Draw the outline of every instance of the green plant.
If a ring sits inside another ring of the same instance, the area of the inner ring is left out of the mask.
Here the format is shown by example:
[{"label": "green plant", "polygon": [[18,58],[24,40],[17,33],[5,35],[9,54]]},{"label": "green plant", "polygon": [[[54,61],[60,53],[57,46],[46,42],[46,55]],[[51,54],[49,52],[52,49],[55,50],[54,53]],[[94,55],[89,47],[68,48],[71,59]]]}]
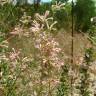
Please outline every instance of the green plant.
[{"label": "green plant", "polygon": [[81,76],[80,81],[80,88],[79,86],[80,94],[83,96],[90,96],[91,92],[89,89],[90,85],[90,75],[89,70],[90,64],[92,61],[93,50],[94,49],[90,48],[86,50],[85,57],[85,63],[81,66],[80,71]]},{"label": "green plant", "polygon": [[92,44],[96,45],[96,26],[94,25],[92,25],[88,31],[89,33],[89,39],[92,43]]},{"label": "green plant", "polygon": [[77,30],[81,30],[86,32],[90,27],[91,24],[90,19],[96,15],[96,11],[95,8],[96,10],[95,4],[93,0],[77,0],[75,6],[74,4],[74,8],[75,22],[75,29]]},{"label": "green plant", "polygon": [[[0,53],[0,91],[2,88],[3,92],[3,95],[1,96],[17,96],[19,94],[18,91],[20,92],[21,91],[22,93],[22,89],[21,85],[23,86],[27,84],[23,82],[22,82],[25,77],[24,75],[25,73],[24,74],[25,70],[26,70],[26,74],[28,69],[29,71],[30,67],[27,65],[29,65],[33,62],[30,61],[32,61],[31,57],[30,59],[26,57],[20,56],[21,53],[13,48],[11,48],[13,49],[9,48],[8,42],[5,40],[1,42],[0,47],[2,49]],[[21,84],[19,87],[21,87],[21,90],[18,90],[18,83],[19,84]],[[27,79],[24,81],[27,82]],[[17,81],[22,80],[19,82]]]},{"label": "green plant", "polygon": [[70,4],[65,3],[67,4],[63,3],[62,4],[59,0],[58,4],[56,1],[56,3],[52,5],[52,14],[54,18],[54,20],[55,20],[59,23],[56,25],[57,29],[64,28],[65,30],[67,26],[68,29],[69,18],[70,10],[69,12],[70,8],[70,6],[69,8]]},{"label": "green plant", "polygon": [[60,85],[58,86],[57,95],[55,96],[69,96],[70,87],[69,82],[69,74],[68,76],[69,69],[68,65],[64,65],[63,67],[62,65],[62,72],[60,80]]},{"label": "green plant", "polygon": [[0,5],[0,31],[2,32],[6,32],[8,34],[9,31],[12,30],[12,29],[17,23],[19,19],[22,14],[22,13],[19,7],[13,6],[13,5],[9,3],[5,3],[4,5]]}]

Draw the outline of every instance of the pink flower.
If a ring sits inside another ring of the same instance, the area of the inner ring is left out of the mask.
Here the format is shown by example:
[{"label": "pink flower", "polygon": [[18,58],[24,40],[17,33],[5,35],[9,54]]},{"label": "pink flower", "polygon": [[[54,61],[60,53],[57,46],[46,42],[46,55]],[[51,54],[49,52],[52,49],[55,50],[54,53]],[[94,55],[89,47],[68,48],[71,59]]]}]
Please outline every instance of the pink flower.
[{"label": "pink flower", "polygon": [[57,86],[60,82],[59,79],[55,78],[49,80],[50,82],[53,86],[53,87]]},{"label": "pink flower", "polygon": [[20,52],[16,52],[14,48],[13,47],[13,52],[10,52],[9,58],[12,60],[14,60],[18,58],[19,58],[19,56]]}]

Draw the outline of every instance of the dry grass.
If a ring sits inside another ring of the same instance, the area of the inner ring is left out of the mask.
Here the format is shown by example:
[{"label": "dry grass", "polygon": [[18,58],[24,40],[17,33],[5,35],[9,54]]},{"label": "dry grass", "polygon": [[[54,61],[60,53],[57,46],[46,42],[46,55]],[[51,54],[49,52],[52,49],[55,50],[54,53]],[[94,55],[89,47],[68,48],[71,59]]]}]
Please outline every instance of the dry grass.
[{"label": "dry grass", "polygon": [[[85,49],[90,47],[91,43],[90,42],[86,36],[88,35],[86,33],[84,36],[84,34],[76,32],[74,32],[74,39],[73,37],[74,43],[74,52],[73,50],[74,54],[74,63],[76,63],[76,61],[80,60],[81,57],[84,57]],[[60,44],[62,48],[65,55],[66,58],[67,56],[68,60],[66,61],[71,62],[69,61],[71,57],[71,52],[72,40],[71,31],[66,31],[63,29],[64,30],[60,30],[62,31],[58,33],[56,37]]]},{"label": "dry grass", "polygon": [[[62,47],[62,52],[64,56],[65,61],[70,62],[71,54],[71,47],[72,43],[71,42],[72,38],[71,35],[71,31],[67,31],[63,29],[61,29],[59,33],[58,31],[58,34],[55,35],[56,40],[59,42],[61,49]],[[77,60],[78,61],[81,57],[84,57],[85,49],[89,47],[90,47],[91,43],[90,42],[86,37],[85,35],[88,35],[86,34],[84,35],[81,33],[74,32],[74,62],[75,64]],[[33,52],[36,50],[33,48],[33,42],[31,38],[20,38],[22,39],[17,38],[13,40],[11,40],[9,41],[11,46],[16,48],[17,49],[23,49],[23,53],[26,55],[29,55],[31,53],[35,55],[37,53]]]}]

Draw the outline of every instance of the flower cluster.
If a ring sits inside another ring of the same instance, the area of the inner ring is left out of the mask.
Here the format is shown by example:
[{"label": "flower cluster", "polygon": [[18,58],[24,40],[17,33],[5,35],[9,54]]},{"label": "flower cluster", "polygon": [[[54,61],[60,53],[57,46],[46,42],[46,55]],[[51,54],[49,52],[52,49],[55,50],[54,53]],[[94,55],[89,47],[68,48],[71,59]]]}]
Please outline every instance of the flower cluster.
[{"label": "flower cluster", "polygon": [[[43,63],[46,64],[48,62],[49,62],[53,65],[51,66],[58,67],[63,65],[63,63],[59,60],[58,55],[58,54],[61,50],[62,49],[57,46],[59,46],[58,42],[56,42],[55,38],[53,38],[51,33],[49,32],[49,28],[51,32],[52,29],[55,29],[54,26],[56,24],[56,20],[55,22],[54,20],[52,24],[49,24],[51,18],[47,18],[49,14],[49,11],[46,11],[44,15],[45,16],[42,16],[38,14],[36,14],[36,19],[37,20],[33,21],[33,25],[30,29],[31,32],[34,33],[35,38],[34,36],[34,38],[35,48],[39,48],[37,49],[41,52],[40,53],[42,56]],[[44,29],[47,25],[47,29],[46,30]]]},{"label": "flower cluster", "polygon": [[0,0],[0,4],[3,5],[6,3],[10,3],[12,1],[10,0]]},{"label": "flower cluster", "polygon": [[58,22],[57,21],[53,21],[53,17],[49,17],[49,13],[51,13],[47,10],[43,16],[37,13],[36,13],[35,17],[36,17],[35,23],[37,19],[38,22],[39,20],[39,24],[41,24],[44,29],[45,26],[46,30],[52,31],[53,29],[53,31],[57,29],[53,27],[55,26],[54,25]]},{"label": "flower cluster", "polygon": [[55,11],[60,10],[66,8],[64,7],[65,3],[59,2],[56,1],[55,5],[52,5],[52,10]]},{"label": "flower cluster", "polygon": [[37,55],[38,54],[39,54],[38,57],[41,62],[41,69],[39,70],[43,70],[41,72],[41,77],[42,77],[41,81],[43,85],[47,86],[48,90],[47,88],[48,94],[51,94],[52,90],[52,89],[56,88],[57,84],[58,86],[59,80],[58,75],[61,68],[61,66],[65,65],[64,64],[63,61],[59,58],[59,54],[61,51],[61,47],[60,49],[59,44],[52,35],[51,31],[56,29],[54,27],[54,26],[57,22],[52,19],[54,18],[50,17],[49,16],[49,11],[46,11],[44,15],[41,15],[37,13],[36,13],[35,17],[37,18],[33,21],[33,24],[31,28],[30,27],[30,32],[33,34],[34,46],[38,51]]},{"label": "flower cluster", "polygon": [[30,25],[32,21],[31,18],[31,16],[27,16],[26,12],[24,12],[23,16],[21,18],[20,17],[19,24],[15,26],[15,27],[10,33],[10,34],[15,36],[19,36],[20,39],[22,36],[27,37],[29,37],[30,34],[28,33],[30,33],[27,27],[28,27],[29,23]]},{"label": "flower cluster", "polygon": [[20,20],[21,25],[27,25],[32,22],[31,17],[32,16],[27,16],[26,12],[24,12],[24,13]]},{"label": "flower cluster", "polygon": [[20,39],[22,36],[27,37],[29,37],[29,34],[28,29],[21,27],[23,26],[17,25],[16,26],[10,33],[10,34],[14,36],[19,36]]}]

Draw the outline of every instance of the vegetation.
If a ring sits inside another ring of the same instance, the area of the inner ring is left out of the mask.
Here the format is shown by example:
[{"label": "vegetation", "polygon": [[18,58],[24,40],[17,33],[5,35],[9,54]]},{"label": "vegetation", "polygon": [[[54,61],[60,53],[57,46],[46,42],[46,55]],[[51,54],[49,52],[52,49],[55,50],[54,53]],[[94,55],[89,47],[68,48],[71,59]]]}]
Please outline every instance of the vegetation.
[{"label": "vegetation", "polygon": [[77,0],[76,3],[76,5],[74,5],[74,12],[76,20],[76,22],[75,26],[76,30],[81,30],[86,32],[90,27],[91,23],[90,19],[96,15],[96,8],[95,4],[93,0]]},{"label": "vegetation", "polygon": [[[83,49],[83,53],[82,54],[81,49],[77,54],[81,54],[83,55],[75,57],[75,55],[71,58],[69,50],[68,52],[64,49],[67,45],[67,48],[65,48],[70,50],[70,43],[66,42],[64,34],[69,34],[67,38],[66,39],[70,41],[69,42],[73,39],[70,35],[71,34],[72,18],[71,14],[72,10],[72,6],[70,2],[67,1],[69,0],[62,0],[55,2],[53,1],[51,5],[51,3],[41,4],[37,9],[33,6],[35,5],[23,4],[18,4],[14,6],[12,3],[6,1],[0,1],[0,96],[76,96],[94,96],[95,92],[94,93],[95,90],[92,85],[93,85],[93,81],[96,81],[95,76],[96,78],[96,71],[95,67],[94,62],[96,62],[96,51],[95,53],[96,47],[96,25],[91,23],[89,19],[95,16],[95,7],[93,1],[89,0],[86,1],[82,0],[77,0],[77,1],[74,6],[74,16],[75,24],[72,24],[75,26],[76,30],[74,30],[74,42],[73,43],[77,40],[77,36],[87,37],[87,40],[91,43],[87,43],[85,49]],[[74,50],[73,54],[76,54],[75,52],[77,50]],[[71,60],[73,60],[73,64],[72,62],[70,63]],[[77,33],[80,30],[81,33]],[[82,43],[81,45],[78,47],[82,47]],[[77,29],[78,31],[76,32],[75,32]],[[87,35],[86,33],[82,32],[87,32]],[[87,9],[88,11],[84,10]],[[85,42],[84,39],[83,42]],[[79,40],[78,43],[80,43]],[[64,43],[65,45],[62,44]],[[81,37],[80,38],[81,41]]]},{"label": "vegetation", "polygon": [[62,68],[62,71],[64,72],[62,72],[60,81],[61,83],[58,88],[57,95],[58,96],[69,96],[70,91],[69,78],[69,74],[68,76],[69,70],[68,66],[69,67],[68,65],[64,65]]},{"label": "vegetation", "polygon": [[91,82],[89,78],[90,78],[90,73],[88,71],[90,66],[90,62],[92,62],[92,58],[93,50],[91,47],[90,49],[86,49],[85,58],[85,65],[84,63],[80,69],[81,76],[80,89],[80,94],[83,96],[90,96],[91,95],[91,91],[89,90],[90,86],[90,82]]}]

